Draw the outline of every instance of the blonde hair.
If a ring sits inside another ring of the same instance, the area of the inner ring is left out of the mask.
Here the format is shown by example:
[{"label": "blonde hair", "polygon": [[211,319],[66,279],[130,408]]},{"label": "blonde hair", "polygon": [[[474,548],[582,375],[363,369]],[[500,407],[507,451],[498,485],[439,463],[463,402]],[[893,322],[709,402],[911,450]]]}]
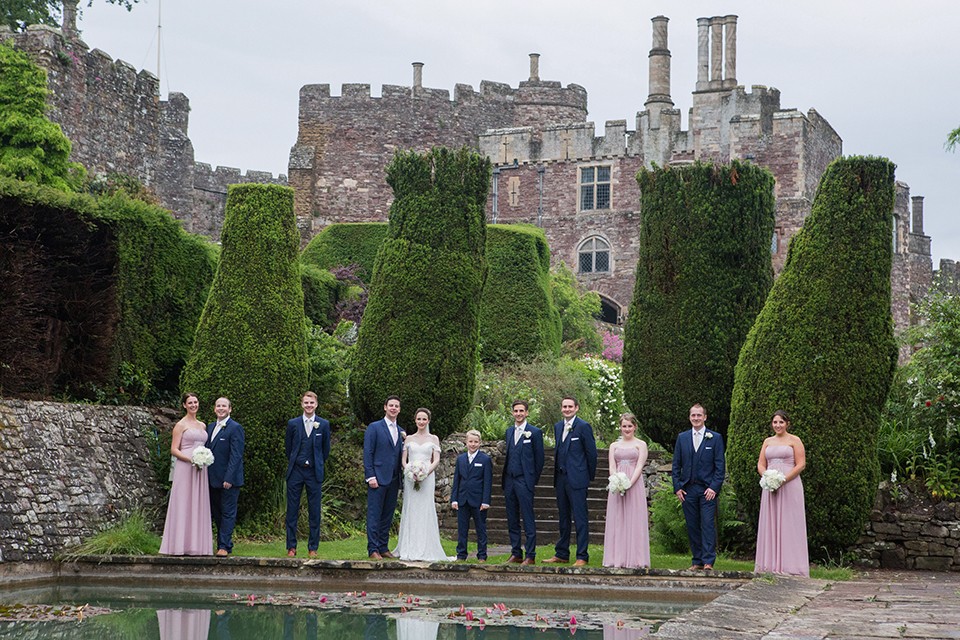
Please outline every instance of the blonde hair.
[{"label": "blonde hair", "polygon": [[466,437],[474,436],[481,440],[482,440],[482,436],[480,432],[475,429],[471,429],[466,432]]}]

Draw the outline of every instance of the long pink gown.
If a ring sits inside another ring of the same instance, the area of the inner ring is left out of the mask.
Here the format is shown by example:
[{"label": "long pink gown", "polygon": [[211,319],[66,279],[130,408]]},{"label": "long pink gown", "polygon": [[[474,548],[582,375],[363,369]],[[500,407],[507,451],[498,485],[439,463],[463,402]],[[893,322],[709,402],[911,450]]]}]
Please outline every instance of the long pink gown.
[{"label": "long pink gown", "polygon": [[[208,475],[208,468],[198,469],[191,463],[176,459],[174,463],[173,483],[169,499],[161,546],[158,553],[169,555],[213,555],[213,543]],[[205,444],[207,437],[205,429],[187,428],[183,433],[179,450],[189,457],[196,446]]]},{"label": "long pink gown", "polygon": [[[762,491],[756,550],[755,571],[790,575],[809,576],[809,564],[805,516],[804,493],[800,475],[781,486],[776,492]],[[768,446],[765,452],[768,469],[777,469],[786,474],[795,466],[793,447],[781,445]]]},{"label": "long pink gown", "polygon": [[[603,566],[628,568],[649,567],[650,563],[648,513],[645,488],[642,475],[635,484],[622,496],[618,493],[609,493],[605,520]],[[631,478],[639,458],[639,451],[633,447],[618,447],[614,452],[617,470]]]}]

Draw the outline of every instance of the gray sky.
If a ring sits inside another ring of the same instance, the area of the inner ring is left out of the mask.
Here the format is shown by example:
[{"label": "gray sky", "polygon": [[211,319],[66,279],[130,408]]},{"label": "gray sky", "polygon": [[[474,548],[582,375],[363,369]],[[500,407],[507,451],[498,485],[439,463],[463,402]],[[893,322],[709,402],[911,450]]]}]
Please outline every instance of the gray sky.
[{"label": "gray sky", "polygon": [[[960,151],[947,153],[942,145],[949,131],[960,125],[960,41],[955,30],[960,16],[959,0],[808,0],[801,4],[767,0],[610,0],[596,3],[570,0],[323,0],[162,0],[162,93],[180,91],[191,99],[190,134],[198,162],[286,174],[289,149],[296,141],[299,87],[327,82],[336,96],[342,83],[369,83],[377,96],[382,84],[411,85],[413,61],[424,62],[424,86],[450,90],[459,82],[479,87],[481,79],[516,84],[529,76],[528,53],[540,52],[540,78],[585,86],[589,97],[589,117],[602,135],[605,120],[626,119],[630,128],[648,93],[647,55],[651,45],[651,17],[669,16],[669,44],[672,54],[672,98],[683,114],[684,130],[696,75],[696,17],[738,14],[737,82],[780,88],[782,108],[817,109],[843,137],[844,154],[885,155],[898,164],[897,178],[911,185],[911,195],[925,195],[925,232],[933,237],[934,268],[942,257],[960,260]],[[99,0],[84,10],[80,26],[85,43],[155,73],[159,0],[146,0],[129,12]]]}]

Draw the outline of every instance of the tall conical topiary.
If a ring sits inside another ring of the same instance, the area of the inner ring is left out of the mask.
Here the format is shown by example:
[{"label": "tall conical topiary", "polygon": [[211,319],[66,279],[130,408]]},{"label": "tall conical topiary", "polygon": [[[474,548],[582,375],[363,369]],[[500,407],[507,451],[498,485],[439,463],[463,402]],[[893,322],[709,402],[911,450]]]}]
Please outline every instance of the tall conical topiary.
[{"label": "tall conical topiary", "polygon": [[361,324],[354,367],[350,380],[351,403],[358,418],[366,424],[383,416],[384,399],[393,393],[402,399],[401,425],[412,427],[413,410],[422,405],[433,411],[432,431],[441,437],[458,429],[472,402],[477,364],[479,307],[485,274],[485,226],[484,211],[490,175],[490,162],[471,151],[436,148],[423,155],[412,152],[398,153],[387,169],[387,180],[396,195],[390,211],[389,233],[377,256],[369,298]]},{"label": "tall conical topiary", "polygon": [[637,415],[642,431],[655,441],[671,449],[680,430],[689,427],[688,410],[695,402],[707,407],[709,427],[726,434],[734,367],[744,340],[770,288],[773,278],[770,251],[775,215],[772,175],[764,169],[748,163],[734,162],[728,165],[700,164],[643,170],[637,176],[642,194],[638,260],[634,296],[626,323],[623,367],[625,403]]},{"label": "tall conical topiary", "polygon": [[299,234],[295,223],[292,189],[273,185],[242,184],[229,186],[223,230],[221,260],[197,329],[194,346],[182,378],[182,389],[199,393],[203,413],[210,418],[215,398],[225,396],[232,400],[233,416],[245,429],[246,449],[244,459],[245,485],[239,504],[241,521],[266,513],[284,470],[284,425],[299,409],[299,399],[306,386],[308,373],[303,298],[298,262]]},{"label": "tall conical topiary", "polygon": [[486,258],[489,270],[481,304],[480,321],[481,359],[486,362],[496,362],[514,359],[529,359],[541,355],[558,355],[561,345],[561,320],[550,290],[550,252],[543,230],[529,225],[489,225],[487,229]]},{"label": "tall conical topiary", "polygon": [[886,159],[853,157],[834,161],[823,175],[810,215],[792,241],[785,266],[744,345],[736,368],[728,452],[728,466],[739,499],[752,525],[756,525],[761,497],[756,464],[763,439],[770,434],[770,415],[783,408],[793,419],[793,432],[805,442],[807,464],[803,475],[809,548],[813,555],[840,552],[856,541],[872,505],[878,487],[877,429],[897,359],[890,305],[894,190],[894,165]]}]

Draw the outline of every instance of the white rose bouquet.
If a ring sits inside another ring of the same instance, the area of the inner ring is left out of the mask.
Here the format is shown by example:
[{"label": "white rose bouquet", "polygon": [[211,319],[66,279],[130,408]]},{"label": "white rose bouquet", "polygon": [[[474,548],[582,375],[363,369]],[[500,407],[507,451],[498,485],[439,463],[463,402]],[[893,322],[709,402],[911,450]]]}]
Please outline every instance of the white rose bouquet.
[{"label": "white rose bouquet", "polygon": [[419,490],[421,481],[427,477],[428,473],[427,465],[423,462],[417,461],[408,464],[404,471],[406,477],[413,481],[415,490]]},{"label": "white rose bouquet", "polygon": [[209,466],[214,462],[214,456],[211,450],[206,447],[201,445],[196,447],[192,452],[191,461],[194,466],[199,470]]},{"label": "white rose bouquet", "polygon": [[774,469],[767,469],[762,475],[760,479],[760,485],[763,490],[769,491],[772,493],[777,491],[786,481],[786,477],[781,471]]},{"label": "white rose bouquet", "polygon": [[617,472],[612,475],[609,478],[607,489],[609,493],[618,493],[622,496],[625,495],[626,491],[630,488],[631,484],[630,480],[626,474],[622,472]]}]

